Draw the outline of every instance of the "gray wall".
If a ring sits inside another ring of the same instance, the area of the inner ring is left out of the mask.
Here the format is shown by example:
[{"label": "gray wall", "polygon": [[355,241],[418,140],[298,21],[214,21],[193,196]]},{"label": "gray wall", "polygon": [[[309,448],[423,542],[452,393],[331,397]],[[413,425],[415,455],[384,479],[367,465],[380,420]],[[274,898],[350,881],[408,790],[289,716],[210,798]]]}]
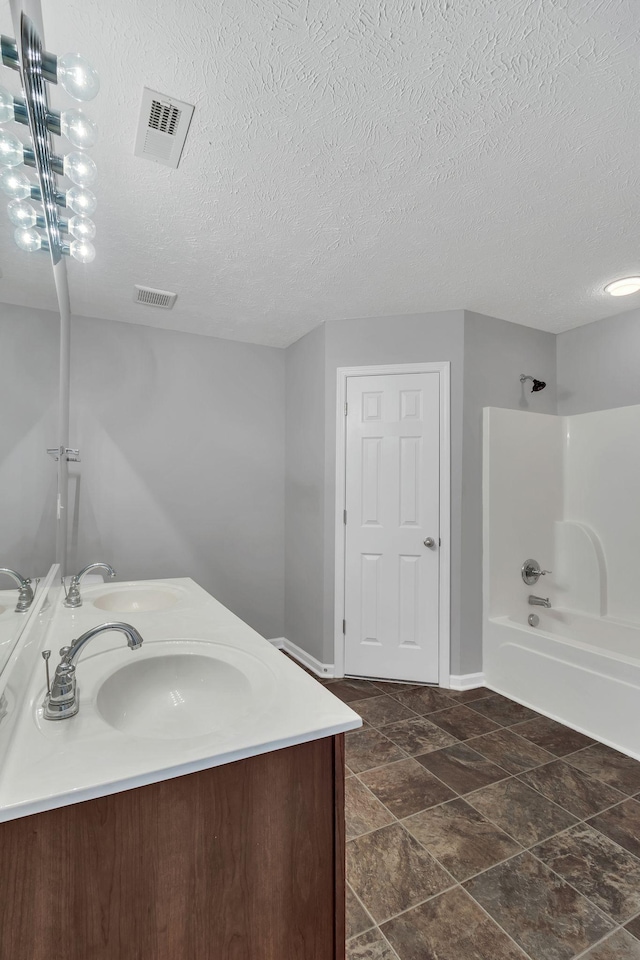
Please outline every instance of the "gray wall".
[{"label": "gray wall", "polygon": [[[57,473],[56,464],[45,451],[57,444],[57,416],[59,337],[59,319],[56,313],[0,303],[0,566],[8,566],[28,577],[44,576],[55,559]],[[0,590],[11,589],[11,580],[1,577]]]},{"label": "gray wall", "polygon": [[[328,322],[287,349],[287,558],[285,636],[324,663],[334,663],[335,475],[337,367],[444,360],[451,360],[452,392],[452,645],[458,658],[459,639],[460,541],[460,511],[462,420],[462,388],[464,320],[462,310],[447,313]],[[295,535],[307,531],[305,541]]]},{"label": "gray wall", "polygon": [[562,416],[640,403],[640,310],[637,309],[567,331],[557,336],[558,392],[558,411]]},{"label": "gray wall", "polygon": [[[323,621],[325,597],[323,544],[325,507],[324,484],[325,456],[325,340],[326,326],[317,327],[286,350],[286,467],[285,502],[285,637],[324,663]],[[333,662],[333,649],[328,662]]]},{"label": "gray wall", "polygon": [[110,321],[74,317],[72,331],[71,442],[81,449],[82,464],[71,468],[70,508],[71,518],[69,570],[98,558],[112,563],[121,579],[190,576],[266,637],[283,636],[284,588],[284,351],[276,349]]},{"label": "gray wall", "polygon": [[463,310],[436,313],[328,322],[326,326],[326,359],[325,480],[326,502],[325,527],[325,578],[324,651],[328,662],[333,662],[334,625],[335,499],[336,403],[337,368],[372,364],[451,361],[451,502],[452,506],[451,553],[451,660],[453,673],[459,672],[461,635],[459,617],[460,601],[460,509],[462,454],[462,414],[464,319]]},{"label": "gray wall", "polygon": [[[556,413],[556,335],[465,310],[464,343],[464,394],[462,491],[461,604],[461,660],[459,673],[473,673],[482,671],[482,570],[483,548],[482,519],[482,435],[483,407],[490,406],[551,414]],[[544,380],[548,386],[542,391],[531,394],[531,382],[521,385],[519,378],[522,373]]]},{"label": "gray wall", "polygon": [[[287,554],[285,604],[285,636],[324,663],[333,663],[334,629],[336,385],[338,367],[440,360],[451,361],[451,474],[452,478],[451,605],[451,671],[456,674],[480,672],[482,664],[482,408],[488,405],[553,413],[556,409],[555,335],[469,312],[452,311],[423,315],[327,322],[287,350]],[[533,395],[518,382],[522,372],[547,380],[547,389]],[[324,384],[319,382],[324,363]]]}]

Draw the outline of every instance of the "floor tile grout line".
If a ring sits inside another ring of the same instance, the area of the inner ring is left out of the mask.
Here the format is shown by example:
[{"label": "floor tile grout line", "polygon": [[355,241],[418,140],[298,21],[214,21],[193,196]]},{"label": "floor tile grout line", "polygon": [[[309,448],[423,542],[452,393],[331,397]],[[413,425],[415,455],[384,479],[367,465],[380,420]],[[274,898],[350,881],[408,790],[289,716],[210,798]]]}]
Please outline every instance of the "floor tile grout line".
[{"label": "floor tile grout line", "polygon": [[[616,926],[621,925],[619,921],[611,917],[589,897],[583,893],[568,880],[547,864],[533,852],[533,848],[528,848],[527,852],[539,863],[557,877],[598,912],[607,922]],[[614,931],[610,929],[609,934],[612,934]],[[626,919],[624,922],[628,922]]]},{"label": "floor tile grout line", "polygon": [[[633,853],[627,848],[588,822],[588,820],[584,820],[582,823],[603,837],[609,842],[613,844],[626,854],[630,856],[640,864],[640,856]],[[606,812],[613,808],[607,808]],[[600,814],[596,814],[592,816],[600,816]]]},{"label": "floor tile grout line", "polygon": [[640,912],[632,917],[620,923],[612,921],[618,925],[597,942],[589,946],[582,952],[574,956],[571,960],[579,960],[584,957],[591,950],[603,943],[608,939],[614,937],[620,930],[624,931],[635,940],[639,940],[625,928],[631,922],[640,917]]},{"label": "floor tile grout line", "polygon": [[[631,798],[624,797],[616,802],[583,817],[576,814],[566,808],[564,808],[559,804],[551,800],[534,787],[525,783],[525,785],[533,789],[550,802],[555,803],[567,812],[576,817],[577,817],[580,822],[584,822],[589,826],[588,821],[603,814],[608,812],[616,807],[621,805]],[[515,778],[520,780],[520,775],[516,775]],[[524,771],[528,773],[532,771]],[[597,830],[599,828],[593,827]],[[525,782],[521,780],[520,782]]]},{"label": "floor tile grout line", "polygon": [[404,909],[380,921],[376,921],[377,926],[381,927],[382,925],[394,920],[415,909],[461,886],[457,881],[451,885]]},{"label": "floor tile grout line", "polygon": [[[571,889],[583,900],[587,902],[608,924],[614,923],[614,929],[607,931],[603,938],[587,946],[584,951],[582,951],[578,954],[572,955],[571,960],[576,960],[608,937],[613,936],[617,929],[624,925],[610,917],[588,897],[582,893],[571,883],[565,878],[560,875],[547,864],[534,854],[532,848],[526,848],[504,861],[502,861],[502,864],[506,863],[510,860],[525,853],[527,853],[547,870],[559,879],[563,883],[567,885]],[[465,884],[470,881],[465,880],[460,884],[463,888],[482,909],[486,909],[483,906],[470,891],[466,890]],[[492,917],[488,911],[485,911],[502,930],[509,935],[496,918]],[[492,867],[482,872],[490,872],[488,871],[494,868]],[[541,960],[541,958],[531,958],[531,960]],[[517,945],[525,952],[523,947],[519,944]],[[480,876],[483,874],[478,874],[475,876]],[[630,922],[628,919],[624,923]],[[554,838],[559,835],[557,833]],[[494,866],[498,866],[501,864],[497,864]],[[476,878],[468,878],[470,880]],[[547,841],[539,841],[543,842]]]},{"label": "floor tile grout line", "polygon": [[386,944],[387,944],[393,955],[392,960],[395,956],[396,960],[400,960],[399,954],[395,950],[382,929],[378,926],[377,928],[379,932]]},{"label": "floor tile grout line", "polygon": [[[533,848],[543,843],[546,843],[550,840],[556,839],[566,833],[580,826],[585,826],[589,827],[594,830],[601,835],[618,847],[623,852],[630,855],[640,863],[640,857],[638,857],[626,848],[616,842],[600,831],[595,827],[591,826],[586,818],[576,819],[576,822],[566,827],[561,830],[551,834],[550,836],[534,841],[534,843],[529,845],[524,844],[511,834],[508,831],[505,827],[499,824],[485,813],[473,805],[469,799],[468,802],[473,808],[475,810],[497,829],[506,834],[508,837],[521,846],[521,850],[517,853],[501,862],[505,862],[510,859],[524,852],[529,852],[540,862],[544,864],[544,861],[543,861],[533,853]],[[486,872],[499,864],[496,864],[491,867],[488,867],[486,871],[481,871],[474,876],[478,876],[482,873]],[[553,872],[557,874],[555,875],[562,876],[556,873],[551,867],[547,867]],[[599,813],[597,814],[590,815],[590,817],[601,815]],[[580,895],[585,897],[586,899],[590,899],[583,894]],[[625,923],[631,922],[630,920],[626,920]],[[467,796],[460,799],[467,799],[468,795]],[[463,884],[467,880],[461,881]],[[565,808],[560,807],[561,811]],[[612,809],[610,806],[607,810]],[[571,814],[569,815],[575,816],[575,814]],[[544,800],[548,799],[543,797]],[[503,780],[498,782],[504,782]],[[484,787],[479,789],[485,789]],[[447,802],[452,802],[450,801],[444,801]],[[479,792],[479,790],[474,792]],[[612,806],[617,806],[617,804]],[[640,916],[640,911],[638,915]],[[565,880],[565,882],[569,882]]]},{"label": "floor tile grout line", "polygon": [[[559,762],[564,760],[564,757],[559,757],[549,754],[549,759],[526,767],[521,770],[513,772],[507,771],[511,776],[520,776],[542,766],[548,765],[553,762]],[[470,744],[470,741],[478,740],[485,737],[489,737],[500,732],[511,731],[512,727],[500,727],[498,729],[481,734],[475,734],[471,737],[465,740],[461,740],[456,737],[457,742],[463,744]],[[499,766],[498,762],[490,757],[486,756],[479,751],[477,747],[471,747],[474,749],[487,761],[496,765]],[[516,736],[526,745],[537,747],[537,745],[516,733],[513,734]],[[384,735],[384,725],[376,726],[370,725]],[[430,715],[421,716],[421,719],[425,719],[428,720]],[[416,756],[427,755],[425,754],[418,754]],[[449,749],[446,747],[436,749]],[[499,768],[505,770],[507,768],[501,767]],[[456,744],[452,744],[449,746],[453,746]],[[537,748],[541,750],[545,748]],[[598,781],[598,783],[602,783],[602,781]],[[435,751],[427,751],[430,752],[437,752]],[[450,734],[452,736],[456,735]]]},{"label": "floor tile grout line", "polygon": [[[589,814],[585,817],[580,816],[567,808],[562,806],[559,802],[552,800],[535,787],[520,778],[523,774],[530,771],[522,771],[521,773],[511,775],[511,779],[516,780],[535,792],[546,801],[556,807],[563,812],[568,814],[574,817],[576,821],[573,826],[580,822],[585,822],[589,819],[598,816],[614,807],[618,806],[626,800],[631,798],[624,798],[598,811]],[[468,797],[482,790],[488,788],[482,787],[466,795]],[[496,781],[496,783],[504,783],[504,780],[500,781]],[[540,768],[531,768],[535,770]],[[542,766],[548,765],[544,763]],[[495,785],[491,784],[488,787]],[[564,829],[571,829],[569,827]],[[482,811],[477,811],[481,813]]]},{"label": "floor tile grout line", "polygon": [[392,955],[390,960],[400,960],[399,956],[385,935],[380,926],[377,923],[376,925],[366,931],[349,938],[346,942],[347,947],[348,945],[367,933],[374,931],[378,933],[391,952]]},{"label": "floor tile grout line", "polygon": [[590,952],[606,942],[608,940],[616,935],[620,930],[624,930],[624,925],[618,925],[614,930],[610,931],[601,938],[601,939],[590,945],[583,951],[573,956],[570,960],[578,960],[587,956]]},{"label": "floor tile grout line", "polygon": [[392,812],[376,795],[367,784],[362,781],[358,775],[354,775],[363,788],[373,797],[376,802],[380,804],[383,808],[392,818],[392,823],[386,824],[382,827],[378,827],[354,837],[349,837],[348,840],[357,839],[363,836],[367,836],[373,833],[377,830],[384,829],[384,826],[390,826],[394,823],[400,820]]},{"label": "floor tile grout line", "polygon": [[370,836],[374,833],[382,831],[396,825],[402,827],[403,831],[425,851],[428,855],[451,879],[454,885],[460,883],[442,863],[415,837],[411,833],[404,825],[401,820],[394,818],[394,822],[372,830],[353,838],[349,841],[358,840],[366,836]]},{"label": "floor tile grout line", "polygon": [[[610,923],[619,923],[615,919],[610,917],[588,897],[577,889],[573,884],[538,857],[533,851],[535,847],[559,837],[580,825],[591,826],[584,820],[579,820],[560,831],[526,846],[519,841],[503,827],[498,824],[483,812],[474,807],[472,808],[482,815],[486,819],[494,826],[512,839],[522,847],[520,851],[499,863],[505,863],[524,853],[528,853],[537,861],[570,887],[581,897],[591,905]],[[480,871],[475,877],[482,875],[500,864],[496,863],[484,871]],[[618,844],[616,844],[623,852],[630,853],[625,848]],[[631,917],[623,922],[627,923],[635,917]],[[469,882],[465,880],[460,883],[462,884]],[[640,862],[640,858],[634,857],[634,858]]]},{"label": "floor tile grout line", "polygon": [[[511,839],[520,844],[522,848],[521,852],[525,852],[529,851],[534,847],[549,840],[553,839],[569,831],[584,822],[576,819],[575,822],[538,840],[529,845],[523,843],[515,837],[503,826],[499,824],[484,812],[475,807],[471,800],[468,801],[475,811],[488,820],[491,824],[504,833]],[[564,808],[559,808],[565,812]]]},{"label": "floor tile grout line", "polygon": [[472,893],[465,888],[462,883],[460,884],[461,888],[490,920],[497,926],[522,953],[527,960],[541,960],[543,959],[534,957],[528,952],[524,948],[502,925],[497,919],[490,914],[483,905],[474,897]]},{"label": "floor tile grout line", "polygon": [[[614,787],[612,784],[593,773],[585,774],[596,780],[600,783],[611,787],[626,796],[626,799],[635,799],[640,797],[640,793],[637,791],[634,793],[627,794],[619,787]],[[557,759],[566,760],[570,757],[574,757],[578,754],[590,749],[593,745],[598,745],[597,741],[596,744],[591,744],[590,746],[574,752],[565,756]],[[624,754],[619,754],[627,759],[639,764],[640,762]],[[582,773],[586,773],[578,767],[575,767]],[[608,748],[615,752],[620,752],[614,750],[614,748]],[[598,744],[601,745],[606,746],[605,744]]]},{"label": "floor tile grout line", "polygon": [[[411,716],[404,718],[404,721],[421,717],[421,715],[412,709],[403,704],[395,697],[389,694],[385,694],[381,693],[379,697],[364,698],[363,700],[357,701],[353,701],[354,704],[362,703],[386,697],[401,706],[405,709],[408,710]],[[402,717],[400,720],[394,721],[387,721],[387,725],[396,722],[403,722]],[[371,721],[367,721],[373,726],[376,726]],[[355,709],[351,704],[348,705]],[[367,718],[362,717],[363,720]]]},{"label": "floor tile grout line", "polygon": [[355,937],[367,932],[377,927],[378,925],[351,884],[346,879],[345,887],[348,887],[362,909],[370,920],[372,925],[361,931],[357,934],[354,934],[353,937],[344,937],[347,942]]},{"label": "floor tile grout line", "polygon": [[526,952],[502,926],[496,919],[492,917],[484,907],[464,887],[459,881],[455,885],[439,892],[424,900],[382,921],[378,925],[379,927],[396,919],[422,906],[427,903],[456,889],[460,889],[463,893],[470,897],[473,901],[489,919],[489,920],[501,930],[510,941],[514,943],[523,954],[526,960],[537,960]]},{"label": "floor tile grout line", "polygon": [[[417,760],[418,756],[425,756],[448,748],[444,747],[421,754],[410,754],[387,736],[382,728],[390,724],[378,723],[378,726],[371,725],[382,737],[395,745],[404,757],[398,760],[390,761],[368,770],[359,771],[355,774],[360,783],[377,800],[392,819],[391,825],[398,823],[412,839],[416,841],[444,872],[452,876],[442,862],[423,844],[408,829],[406,822],[422,813],[433,810],[459,799],[466,801],[475,810],[498,830],[514,841],[521,848],[517,852],[483,870],[469,876],[462,881],[454,880],[454,886],[441,891],[387,919],[376,923],[368,930],[377,929],[382,937],[386,940],[380,927],[380,923],[385,923],[439,896],[443,895],[458,886],[460,886],[526,852],[546,870],[557,877],[559,881],[574,891],[576,895],[586,902],[612,927],[601,940],[587,946],[585,950],[573,955],[573,960],[577,960],[582,957],[596,946],[613,936],[627,924],[640,916],[640,912],[628,917],[622,922],[608,916],[605,911],[586,895],[579,890],[568,880],[543,861],[532,851],[536,846],[558,837],[580,826],[587,826],[599,835],[619,849],[623,853],[640,862],[640,858],[621,844],[614,840],[588,821],[604,814],[630,800],[636,799],[636,795],[619,789],[612,784],[591,772],[581,771],[579,767],[573,768],[594,782],[617,791],[619,799],[605,807],[583,815],[577,814],[548,797],[535,787],[522,779],[525,774],[549,765],[555,762],[566,762],[568,766],[573,766],[568,760],[577,754],[589,751],[595,744],[590,743],[583,747],[560,756],[548,751],[549,758],[537,764],[513,772],[505,770],[496,763],[495,765],[506,774],[505,778],[495,783],[504,783],[508,779],[513,779],[532,790],[547,802],[551,803],[561,811],[574,818],[574,823],[550,836],[536,841],[528,846],[523,845],[505,829],[475,807],[471,798],[485,787],[481,787],[464,794],[447,784],[425,767],[431,775],[455,795],[451,798],[438,804],[434,804],[401,818],[397,817],[361,779],[361,775],[365,775],[374,770],[378,770],[396,763],[403,762],[407,759]],[[474,735],[466,740],[461,740],[456,734],[452,735],[458,743],[465,743],[483,736],[489,736],[502,730],[510,730],[524,742],[544,750],[540,745],[521,735],[517,728],[531,720],[523,720],[513,724],[501,724],[494,730]],[[440,713],[452,707],[445,707],[431,713],[408,718],[403,721],[390,721],[390,723],[401,723],[418,718],[428,720],[433,713]],[[509,939],[513,940],[508,933],[479,903],[480,908],[505,934]],[[453,700],[453,706],[461,704],[457,701]],[[478,711],[475,711],[480,716],[485,716]],[[484,757],[484,759],[493,762],[490,758]],[[465,890],[468,895],[472,896],[469,892]]]},{"label": "floor tile grout line", "polygon": [[[534,767],[516,774],[512,774],[495,764],[499,769],[505,772],[506,776],[500,780],[494,781],[494,783],[483,786],[463,794],[448,784],[427,768],[423,768],[433,776],[445,787],[453,791],[457,796],[441,802],[440,804],[435,804],[430,807],[426,807],[414,814],[407,815],[412,816],[425,811],[450,802],[455,799],[462,799],[467,801],[481,816],[485,816],[489,822],[516,842],[521,843],[506,830],[490,818],[486,816],[483,812],[474,806],[471,798],[477,793],[500,783],[504,783],[509,779],[515,780],[527,787],[547,802],[552,804],[563,812],[575,818],[575,822],[562,830],[557,832],[546,838],[536,841],[532,846],[545,841],[562,833],[581,823],[587,823],[587,820],[596,817],[633,798],[622,795],[622,799],[611,805],[588,815],[588,817],[581,817],[554,801],[547,797],[534,787],[520,779],[523,774],[534,769],[539,769],[540,766],[545,766],[559,759],[555,757],[555,760],[545,762],[537,767]],[[396,760],[365,770],[359,771],[354,774],[365,787],[369,790],[368,786],[360,779],[360,775],[379,770],[394,763],[405,762],[402,760]],[[385,808],[394,819],[399,822],[403,819],[408,819],[396,817],[376,795],[370,790],[373,795]],[[429,751],[427,754],[407,755],[404,759],[412,759],[417,761],[416,756],[428,756],[439,751]],[[621,849],[626,850],[621,844],[617,844]],[[525,850],[530,848],[521,844]],[[607,835],[598,830],[603,836]],[[440,748],[444,750],[450,748]],[[597,830],[597,826],[592,828]],[[371,830],[369,833],[376,831]]]},{"label": "floor tile grout line", "polygon": [[[519,849],[512,854],[469,876],[455,882],[462,886],[469,881],[478,877],[492,869],[507,862],[525,852],[527,848],[523,847],[520,843],[491,821],[488,821],[498,830],[506,835],[511,840],[518,845]],[[435,853],[434,853],[421,841],[414,837],[437,862],[446,869]],[[436,808],[428,808],[429,812]],[[408,827],[405,827],[410,834],[411,832]],[[444,803],[449,803],[453,801],[447,801]],[[408,816],[407,820],[412,818]],[[420,812],[427,812],[426,810]],[[441,804],[443,807],[445,804]],[[417,814],[411,816],[417,816]],[[398,822],[403,823],[403,821]]]},{"label": "floor tile grout line", "polygon": [[[415,756],[410,756],[405,759],[413,760],[418,763],[421,768],[428,774],[434,778],[441,785],[455,794],[455,796],[432,806],[438,806],[444,803],[449,802],[455,799],[463,799],[462,795],[454,788],[449,785],[434,773],[418,762]],[[390,766],[395,763],[405,762],[405,760],[394,761],[371,770],[362,771],[362,774],[367,774],[381,769],[385,766]],[[425,807],[415,813],[423,812],[433,807]],[[426,756],[430,754],[419,754],[419,756]],[[399,821],[405,818],[395,817]]]}]

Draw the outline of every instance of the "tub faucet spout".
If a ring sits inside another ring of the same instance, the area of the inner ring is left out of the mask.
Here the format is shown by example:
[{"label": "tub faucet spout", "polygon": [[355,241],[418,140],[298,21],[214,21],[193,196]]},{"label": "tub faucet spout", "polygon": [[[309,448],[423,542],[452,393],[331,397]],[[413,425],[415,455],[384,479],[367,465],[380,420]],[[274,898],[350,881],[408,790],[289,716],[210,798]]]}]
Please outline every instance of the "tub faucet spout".
[{"label": "tub faucet spout", "polygon": [[539,606],[547,608],[551,608],[551,604],[549,598],[544,598],[533,595],[529,595],[528,602],[530,605]]}]

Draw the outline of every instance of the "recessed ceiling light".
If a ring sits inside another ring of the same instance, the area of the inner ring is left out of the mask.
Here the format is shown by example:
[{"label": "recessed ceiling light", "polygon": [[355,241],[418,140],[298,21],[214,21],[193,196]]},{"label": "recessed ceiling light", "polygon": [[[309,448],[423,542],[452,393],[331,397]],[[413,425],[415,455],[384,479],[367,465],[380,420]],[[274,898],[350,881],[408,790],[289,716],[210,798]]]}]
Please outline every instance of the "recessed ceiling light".
[{"label": "recessed ceiling light", "polygon": [[640,291],[640,277],[634,276],[617,280],[607,284],[603,289],[612,296],[626,296]]}]

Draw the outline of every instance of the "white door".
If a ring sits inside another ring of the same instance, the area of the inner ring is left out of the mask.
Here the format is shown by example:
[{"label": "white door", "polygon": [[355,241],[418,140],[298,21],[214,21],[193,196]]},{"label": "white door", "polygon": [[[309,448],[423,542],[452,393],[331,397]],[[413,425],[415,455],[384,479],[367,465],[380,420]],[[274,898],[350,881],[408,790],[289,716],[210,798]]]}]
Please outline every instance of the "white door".
[{"label": "white door", "polygon": [[347,377],[345,593],[345,674],[419,682],[438,682],[439,565],[440,389],[438,372]]}]

